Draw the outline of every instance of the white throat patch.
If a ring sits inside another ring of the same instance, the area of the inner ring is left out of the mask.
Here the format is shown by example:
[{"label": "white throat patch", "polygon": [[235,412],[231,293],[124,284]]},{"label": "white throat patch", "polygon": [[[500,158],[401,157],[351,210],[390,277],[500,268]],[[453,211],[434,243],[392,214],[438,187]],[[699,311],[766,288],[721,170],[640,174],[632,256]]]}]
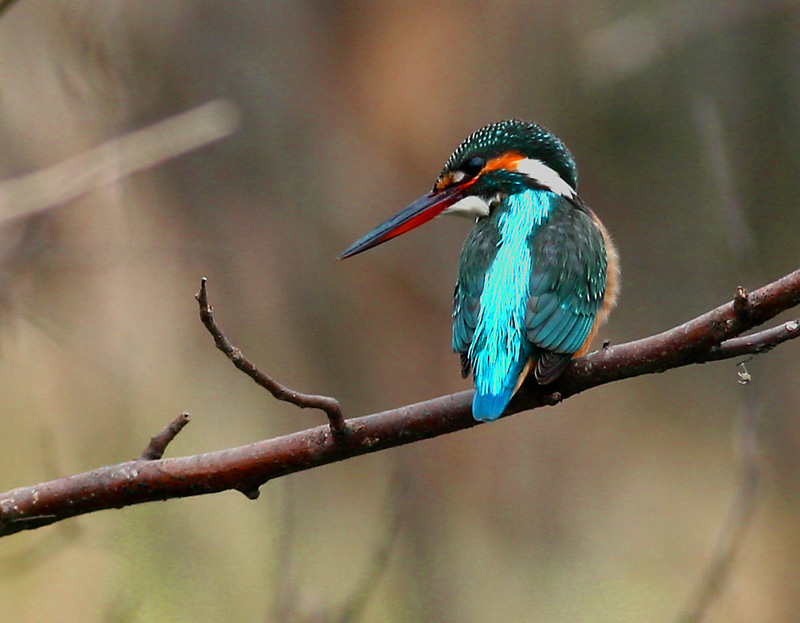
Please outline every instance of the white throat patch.
[{"label": "white throat patch", "polygon": [[574,198],[576,194],[574,189],[554,170],[538,159],[524,158],[517,163],[517,171],[526,175],[548,189],[555,193],[568,198]]},{"label": "white throat patch", "polygon": [[453,215],[466,217],[472,219],[488,216],[490,212],[490,208],[485,200],[478,196],[468,195],[447,208],[441,213],[444,215]]}]

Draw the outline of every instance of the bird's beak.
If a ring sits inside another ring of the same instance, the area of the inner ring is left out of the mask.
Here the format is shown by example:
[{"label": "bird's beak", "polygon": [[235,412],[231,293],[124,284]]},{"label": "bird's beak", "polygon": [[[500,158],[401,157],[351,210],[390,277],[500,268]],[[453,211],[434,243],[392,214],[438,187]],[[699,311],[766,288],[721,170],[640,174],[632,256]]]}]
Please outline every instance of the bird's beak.
[{"label": "bird's beak", "polygon": [[358,240],[340,255],[338,259],[346,259],[383,243],[393,238],[401,235],[433,219],[462,198],[462,188],[455,186],[440,191],[434,190],[418,199],[389,219]]}]

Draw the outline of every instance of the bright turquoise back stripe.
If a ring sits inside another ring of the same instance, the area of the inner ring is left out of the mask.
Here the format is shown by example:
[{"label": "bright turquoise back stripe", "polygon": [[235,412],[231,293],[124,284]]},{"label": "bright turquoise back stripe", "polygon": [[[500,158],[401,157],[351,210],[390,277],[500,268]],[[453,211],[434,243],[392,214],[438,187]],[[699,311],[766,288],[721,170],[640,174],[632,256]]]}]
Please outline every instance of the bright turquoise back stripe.
[{"label": "bright turquoise back stripe", "polygon": [[[468,355],[472,363],[477,395],[473,407],[474,417],[481,420],[497,419],[511,398],[510,392],[530,354],[530,345],[527,340],[524,320],[529,291],[531,260],[529,236],[547,217],[551,208],[551,193],[547,191],[528,190],[508,197],[503,206],[499,207],[498,225],[500,232],[500,242],[496,256],[485,278],[477,324]],[[489,412],[475,413],[479,405],[485,405]],[[484,400],[483,397],[501,398]]]}]

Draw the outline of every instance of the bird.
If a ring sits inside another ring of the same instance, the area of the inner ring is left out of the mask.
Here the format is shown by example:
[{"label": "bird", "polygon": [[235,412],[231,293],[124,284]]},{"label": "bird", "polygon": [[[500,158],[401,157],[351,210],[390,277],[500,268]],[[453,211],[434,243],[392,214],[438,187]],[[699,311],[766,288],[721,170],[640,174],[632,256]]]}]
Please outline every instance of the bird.
[{"label": "bird", "polygon": [[340,255],[339,260],[351,257],[410,231],[440,215],[460,215],[475,221],[461,250],[453,302],[452,349],[460,355],[463,379],[472,373],[475,390],[472,406],[473,418],[480,422],[498,420],[525,379],[532,374],[539,385],[552,384],[572,360],[588,352],[591,341],[615,305],[619,291],[619,256],[610,234],[595,213],[577,194],[577,163],[564,143],[541,125],[513,118],[487,125],[468,136],[449,157],[431,190],[355,242]]}]

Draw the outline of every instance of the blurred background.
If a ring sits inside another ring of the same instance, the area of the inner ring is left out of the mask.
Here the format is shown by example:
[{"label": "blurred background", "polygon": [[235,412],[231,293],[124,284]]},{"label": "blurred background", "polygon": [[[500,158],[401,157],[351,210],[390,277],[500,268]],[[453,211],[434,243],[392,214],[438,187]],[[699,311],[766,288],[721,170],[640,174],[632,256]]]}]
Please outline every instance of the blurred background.
[{"label": "blurred background", "polygon": [[[0,220],[0,491],[131,459],[179,412],[189,411],[193,421],[167,450],[170,457],[222,449],[317,425],[324,416],[276,402],[231,366],[199,323],[194,295],[205,275],[219,324],[254,362],[292,388],[337,396],[350,417],[468,389],[450,347],[451,299],[458,253],[470,223],[443,219],[347,263],[334,260],[351,242],[431,187],[451,150],[478,126],[512,116],[541,122],[567,142],[579,163],[581,193],[614,235],[622,257],[624,294],[598,341],[624,342],[667,329],[731,298],[737,285],[754,288],[797,268],[800,175],[800,5],[790,1],[657,1],[321,2],[16,0],[0,16],[0,183],[49,167],[118,136],[222,97],[239,107],[239,129],[232,137],[27,216]],[[708,612],[707,621],[795,622],[800,602],[800,398],[797,342],[747,363],[753,381],[740,385],[734,360],[601,386],[559,405],[449,436],[284,478],[265,486],[257,502],[234,492],[99,513],[7,538],[0,543],[0,600],[5,620],[82,622],[329,621],[364,602],[363,621],[516,621],[671,622],[679,616],[713,556],[714,540],[739,487],[734,432],[741,413],[756,413],[762,476],[758,506],[722,596]]]}]

